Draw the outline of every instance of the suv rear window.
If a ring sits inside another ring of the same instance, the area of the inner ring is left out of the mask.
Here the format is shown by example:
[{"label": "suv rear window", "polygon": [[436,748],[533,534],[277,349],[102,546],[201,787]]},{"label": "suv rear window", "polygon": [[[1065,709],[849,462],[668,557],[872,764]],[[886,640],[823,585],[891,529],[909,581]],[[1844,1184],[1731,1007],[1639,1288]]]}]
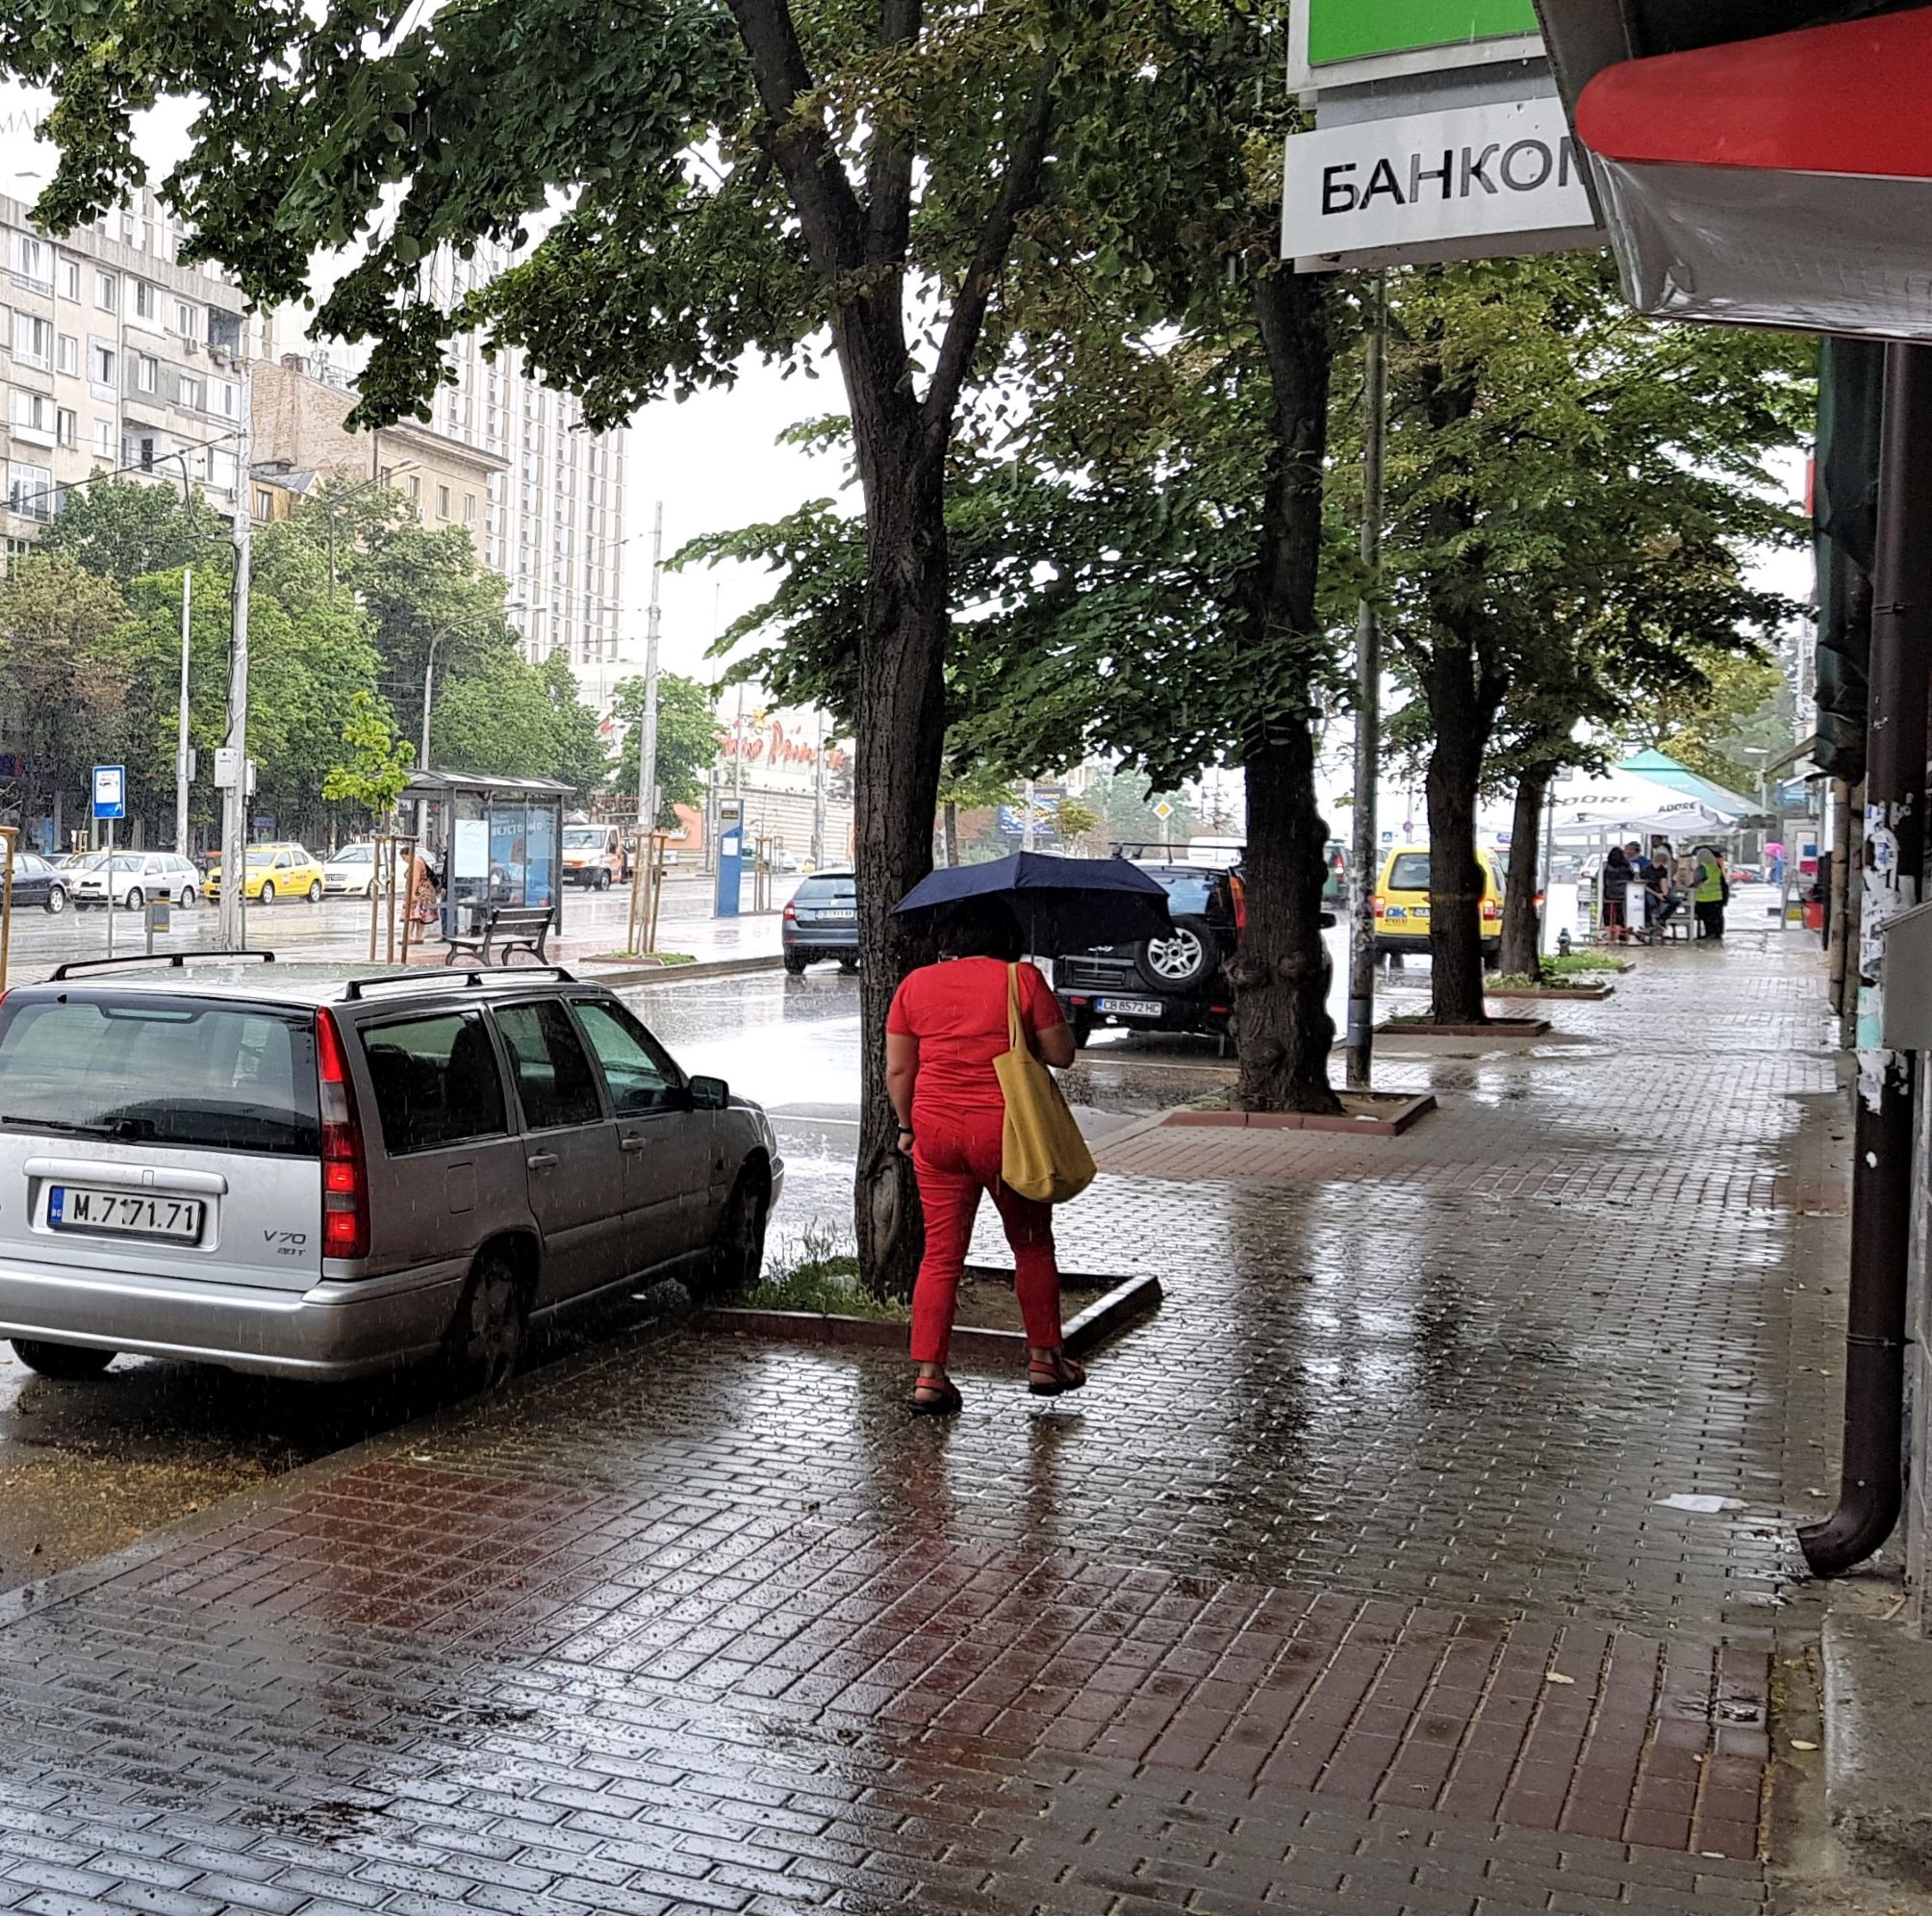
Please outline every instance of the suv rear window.
[{"label": "suv rear window", "polygon": [[1428,891],[1431,883],[1431,858],[1428,853],[1408,853],[1399,855],[1394,858],[1387,886],[1391,891]]},{"label": "suv rear window", "polygon": [[144,1143],[296,1156],[319,1155],[319,1127],[312,1018],[261,1007],[205,1003],[170,996],[100,998],[69,992],[57,999],[13,1002],[0,1008],[0,1124]]},{"label": "suv rear window", "polygon": [[855,901],[855,877],[849,875],[813,875],[802,880],[794,895],[795,902],[815,904],[849,903]]},{"label": "suv rear window", "polygon": [[1171,915],[1178,914],[1205,915],[1210,910],[1212,900],[1212,874],[1205,871],[1176,873],[1162,872],[1155,874],[1166,889]]},{"label": "suv rear window", "polygon": [[407,1019],[363,1029],[361,1035],[386,1150],[393,1157],[507,1133],[508,1126],[503,1087],[492,1041],[478,1012],[464,1012]]}]

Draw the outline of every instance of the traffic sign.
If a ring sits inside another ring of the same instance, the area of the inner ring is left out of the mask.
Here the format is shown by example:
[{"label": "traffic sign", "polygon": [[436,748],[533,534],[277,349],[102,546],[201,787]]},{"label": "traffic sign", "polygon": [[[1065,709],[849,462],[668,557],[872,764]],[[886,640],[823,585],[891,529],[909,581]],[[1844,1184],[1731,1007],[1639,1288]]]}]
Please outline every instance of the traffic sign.
[{"label": "traffic sign", "polygon": [[1175,808],[1171,803],[1163,799],[1157,802],[1152,807],[1155,816],[1164,823],[1168,819],[1174,814]]},{"label": "traffic sign", "polygon": [[125,765],[96,765],[92,769],[92,817],[97,820],[116,820],[125,816]]}]

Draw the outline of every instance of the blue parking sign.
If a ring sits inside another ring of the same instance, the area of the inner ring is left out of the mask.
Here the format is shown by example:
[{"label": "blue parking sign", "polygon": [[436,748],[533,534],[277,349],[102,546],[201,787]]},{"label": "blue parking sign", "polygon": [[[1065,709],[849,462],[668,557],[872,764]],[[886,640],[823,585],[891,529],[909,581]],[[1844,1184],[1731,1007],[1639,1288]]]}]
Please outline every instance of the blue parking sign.
[{"label": "blue parking sign", "polygon": [[97,765],[92,768],[92,817],[97,820],[120,819],[125,816],[125,766],[117,765]]}]

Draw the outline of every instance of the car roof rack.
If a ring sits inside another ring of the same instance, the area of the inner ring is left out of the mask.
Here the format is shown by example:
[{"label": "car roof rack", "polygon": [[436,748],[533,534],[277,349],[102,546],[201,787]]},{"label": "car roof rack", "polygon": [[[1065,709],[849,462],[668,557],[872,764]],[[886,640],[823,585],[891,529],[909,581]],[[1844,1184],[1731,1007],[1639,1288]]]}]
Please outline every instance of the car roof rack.
[{"label": "car roof rack", "polygon": [[207,951],[145,954],[65,961],[50,974],[49,983],[64,982],[76,973],[108,967],[161,964],[173,969],[184,969],[189,962],[253,959],[267,963],[277,962],[277,955],[271,951],[253,949],[232,951]]},{"label": "car roof rack", "polygon": [[469,969],[458,972],[439,968],[392,972],[369,978],[352,978],[344,982],[343,1002],[359,1002],[373,988],[400,984],[448,986],[459,983],[466,988],[483,988],[496,984],[521,982],[531,978],[551,977],[563,983],[579,983],[575,974],[560,964],[528,965],[492,970]]}]

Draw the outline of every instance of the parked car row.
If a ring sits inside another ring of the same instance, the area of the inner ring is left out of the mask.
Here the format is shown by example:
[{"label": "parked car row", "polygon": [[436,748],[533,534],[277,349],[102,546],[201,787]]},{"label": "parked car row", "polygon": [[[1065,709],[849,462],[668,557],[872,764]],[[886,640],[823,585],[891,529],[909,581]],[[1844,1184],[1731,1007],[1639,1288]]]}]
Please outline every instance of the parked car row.
[{"label": "parked car row", "polygon": [[663,1272],[727,1287],[754,1279],[785,1170],[766,1115],[715,1079],[689,1076],[616,996],[553,966],[487,974],[414,973],[344,982],[292,979],[281,966],[172,958],[72,965],[0,998],[0,1329],[29,1367],[64,1379],[97,1375],[123,1350],[305,1379],[347,1378],[440,1356],[469,1386],[490,1387],[510,1374],[531,1322]]}]

